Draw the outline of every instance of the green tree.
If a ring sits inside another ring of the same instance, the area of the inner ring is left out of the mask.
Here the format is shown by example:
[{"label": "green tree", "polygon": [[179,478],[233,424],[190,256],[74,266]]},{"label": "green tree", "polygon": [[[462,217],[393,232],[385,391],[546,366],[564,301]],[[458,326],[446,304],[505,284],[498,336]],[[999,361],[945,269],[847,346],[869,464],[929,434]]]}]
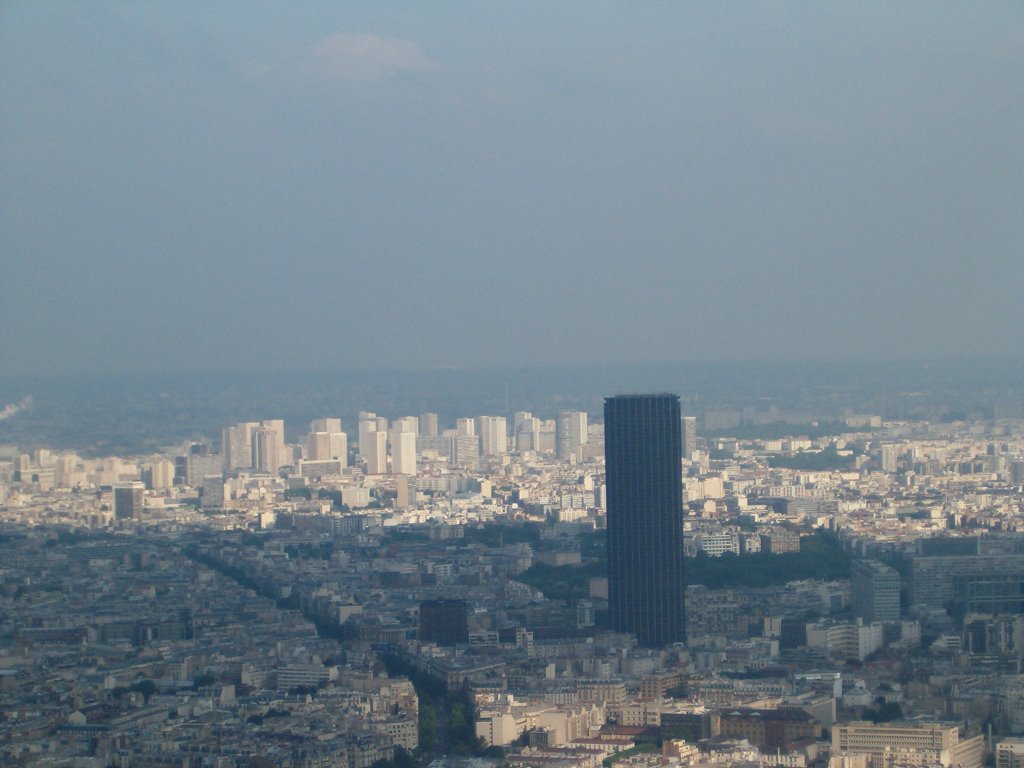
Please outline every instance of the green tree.
[{"label": "green tree", "polygon": [[435,709],[431,704],[421,701],[420,705],[418,722],[419,748],[422,753],[429,753],[433,751],[436,745],[436,738],[437,718]]},{"label": "green tree", "polygon": [[901,720],[903,717],[903,712],[900,704],[893,702],[885,702],[881,697],[877,700],[878,706],[874,708],[869,707],[864,709],[862,713],[862,719],[869,722],[876,723],[886,723]]},{"label": "green tree", "polygon": [[152,680],[148,679],[144,679],[134,683],[131,687],[130,690],[142,693],[145,702],[148,703],[149,699],[157,691],[157,684]]}]

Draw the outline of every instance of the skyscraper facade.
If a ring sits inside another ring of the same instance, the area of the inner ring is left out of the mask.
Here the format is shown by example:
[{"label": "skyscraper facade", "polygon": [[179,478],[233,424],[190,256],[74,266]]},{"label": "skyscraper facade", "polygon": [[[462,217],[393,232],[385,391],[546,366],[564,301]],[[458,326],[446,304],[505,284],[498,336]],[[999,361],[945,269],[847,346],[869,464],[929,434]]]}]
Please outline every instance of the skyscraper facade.
[{"label": "skyscraper facade", "polygon": [[276,427],[265,425],[269,422],[261,422],[261,425],[252,431],[251,451],[253,468],[259,471],[276,474],[281,466],[281,450],[283,441]]},{"label": "skyscraper facade", "polygon": [[329,433],[338,433],[342,431],[341,418],[322,418],[313,420],[310,424],[310,433],[324,432]]},{"label": "skyscraper facade", "polygon": [[669,394],[614,396],[605,400],[605,431],[609,597],[611,622],[615,630],[635,633],[640,646],[656,648],[675,642],[685,642],[683,539],[681,461],[681,418],[679,396]]},{"label": "skyscraper facade", "polygon": [[310,432],[306,438],[306,447],[305,458],[316,461],[331,459],[331,433],[324,431]]},{"label": "skyscraper facade", "polygon": [[369,461],[372,452],[376,450],[376,438],[371,438],[371,433],[378,431],[378,419],[375,413],[371,412],[360,412],[358,420],[358,444],[359,458],[364,461]]},{"label": "skyscraper facade", "polygon": [[580,449],[588,442],[588,434],[587,413],[578,411],[561,411],[556,422],[556,455],[559,459],[568,460],[574,455],[578,459],[582,458]]},{"label": "skyscraper facade", "polygon": [[115,518],[119,520],[136,518],[140,515],[144,502],[145,487],[143,483],[135,481],[128,483],[115,485],[113,490],[114,498],[114,508]]},{"label": "skyscraper facade", "polygon": [[683,438],[682,442],[683,446],[683,457],[690,459],[696,448],[696,417],[692,416],[683,416],[682,419]]},{"label": "skyscraper facade", "polygon": [[236,425],[224,428],[222,432],[222,445],[223,467],[226,472],[230,472],[241,469],[250,469],[253,465],[253,460],[251,448],[253,430],[260,425],[255,422],[244,422]]},{"label": "skyscraper facade", "polygon": [[896,621],[900,620],[900,593],[901,581],[899,573],[894,569],[879,562],[868,560],[854,560],[851,569],[851,601],[855,617],[860,618],[866,623]]},{"label": "skyscraper facade", "polygon": [[400,431],[400,427],[397,423],[391,434],[392,450],[392,461],[391,470],[393,474],[415,475],[417,471],[416,442],[416,431]]},{"label": "skyscraper facade", "polygon": [[387,433],[383,430],[376,430],[367,433],[366,441],[367,445],[366,474],[373,475],[387,474]]},{"label": "skyscraper facade", "polygon": [[488,456],[501,455],[507,452],[507,423],[505,417],[493,416],[481,416],[477,418],[476,433],[481,438],[481,453]]},{"label": "skyscraper facade", "polygon": [[439,433],[438,430],[438,414],[434,413],[424,413],[419,415],[418,420],[418,431],[421,436],[430,437],[437,437]]},{"label": "skyscraper facade", "polygon": [[517,412],[514,420],[515,442],[515,450],[521,453],[528,451],[540,452],[540,420],[536,418],[529,412]]}]

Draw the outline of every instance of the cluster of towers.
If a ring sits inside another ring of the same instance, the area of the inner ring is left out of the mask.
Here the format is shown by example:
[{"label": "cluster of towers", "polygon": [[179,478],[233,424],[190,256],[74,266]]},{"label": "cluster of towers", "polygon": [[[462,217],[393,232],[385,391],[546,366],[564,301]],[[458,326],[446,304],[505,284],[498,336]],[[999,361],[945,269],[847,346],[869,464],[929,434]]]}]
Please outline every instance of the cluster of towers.
[{"label": "cluster of towers", "polygon": [[[681,417],[679,398],[673,394],[616,396],[605,399],[604,449],[606,462],[609,595],[612,624],[618,630],[635,633],[641,645],[655,647],[685,640],[681,462],[684,454],[693,451],[695,424]],[[454,465],[473,466],[482,457],[502,455],[510,450],[544,452],[545,423],[526,411],[514,414],[511,433],[505,416],[484,416],[457,419],[455,428],[439,433],[437,413],[388,420],[371,412],[360,412],[358,420],[358,454],[368,474],[416,475],[418,451],[432,449],[449,456]],[[286,463],[283,421],[265,420],[226,427],[223,432],[223,462],[225,471],[250,469],[273,473]],[[304,458],[311,461],[336,461],[346,467],[349,447],[339,418],[313,420],[305,440]],[[588,442],[587,413],[563,410],[554,423],[553,450],[560,459],[571,461],[581,457]]]},{"label": "cluster of towers", "polygon": [[264,420],[257,422],[245,422],[224,428],[222,432],[222,453],[224,470],[228,472],[251,469],[274,474],[284,465],[288,463],[285,455],[284,424],[283,420]]},{"label": "cluster of towers", "polygon": [[[358,416],[358,461],[365,465],[366,474],[416,475],[418,468],[418,456],[426,450],[448,458],[455,467],[476,468],[483,458],[500,456],[509,452],[555,453],[562,460],[581,461],[586,457],[589,443],[587,413],[579,411],[562,411],[556,420],[541,420],[529,412],[517,412],[510,423],[504,416],[481,416],[457,419],[454,428],[440,431],[436,412],[402,417],[391,421],[372,412],[363,411]],[[296,461],[338,463],[337,469],[345,469],[349,462],[348,436],[337,417],[313,420],[301,446],[285,445],[283,420],[265,420],[240,423],[223,428],[221,469],[225,472],[255,471],[273,474]]]}]

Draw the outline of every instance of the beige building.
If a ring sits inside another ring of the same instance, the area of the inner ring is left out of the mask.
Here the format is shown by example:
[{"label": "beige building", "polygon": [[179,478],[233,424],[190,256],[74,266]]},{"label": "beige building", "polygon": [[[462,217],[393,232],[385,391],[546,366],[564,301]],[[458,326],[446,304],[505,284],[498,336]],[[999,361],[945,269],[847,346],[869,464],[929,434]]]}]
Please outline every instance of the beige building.
[{"label": "beige building", "polygon": [[995,745],[995,768],[1021,768],[1024,764],[1024,738],[1005,738]]},{"label": "beige building", "polygon": [[871,768],[894,768],[898,766],[924,766],[941,765],[945,767],[981,768],[985,739],[981,735],[961,740],[958,727],[934,723],[902,723],[880,724],[859,721],[834,725],[832,729],[832,753],[868,754]]},{"label": "beige building", "polygon": [[1014,738],[1008,738],[998,743],[995,750],[996,764],[996,768],[1020,768],[1024,767],[1024,739]]},{"label": "beige building", "polygon": [[579,679],[577,683],[580,701],[587,702],[601,702],[613,709],[618,709],[626,701],[626,689],[625,684],[622,680],[614,679]]},{"label": "beige building", "polygon": [[539,729],[549,731],[549,746],[559,746],[583,737],[588,737],[605,723],[605,708],[597,704],[585,704],[573,706],[563,706],[532,700],[517,700],[511,695],[505,695],[491,705],[482,708],[475,722],[475,733],[489,745],[507,745],[526,732]]}]

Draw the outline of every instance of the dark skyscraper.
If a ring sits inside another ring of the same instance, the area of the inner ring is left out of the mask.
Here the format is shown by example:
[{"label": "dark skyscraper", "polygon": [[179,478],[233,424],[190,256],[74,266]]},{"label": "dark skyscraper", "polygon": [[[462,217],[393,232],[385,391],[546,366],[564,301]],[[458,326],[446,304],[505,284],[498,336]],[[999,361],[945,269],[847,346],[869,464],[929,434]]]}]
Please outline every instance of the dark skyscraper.
[{"label": "dark skyscraper", "polygon": [[449,646],[468,643],[468,608],[465,600],[449,599],[438,599],[421,602],[419,614],[419,639],[424,642],[432,642],[442,646]]},{"label": "dark skyscraper", "polygon": [[143,508],[145,486],[140,482],[135,482],[115,485],[113,490],[114,496],[114,508],[115,518],[119,520],[138,518]]},{"label": "dark skyscraper", "polygon": [[610,613],[614,629],[635,633],[641,646],[655,648],[685,640],[681,457],[681,421],[679,397],[670,394],[615,396],[605,400],[605,438],[607,489],[607,535]]}]

